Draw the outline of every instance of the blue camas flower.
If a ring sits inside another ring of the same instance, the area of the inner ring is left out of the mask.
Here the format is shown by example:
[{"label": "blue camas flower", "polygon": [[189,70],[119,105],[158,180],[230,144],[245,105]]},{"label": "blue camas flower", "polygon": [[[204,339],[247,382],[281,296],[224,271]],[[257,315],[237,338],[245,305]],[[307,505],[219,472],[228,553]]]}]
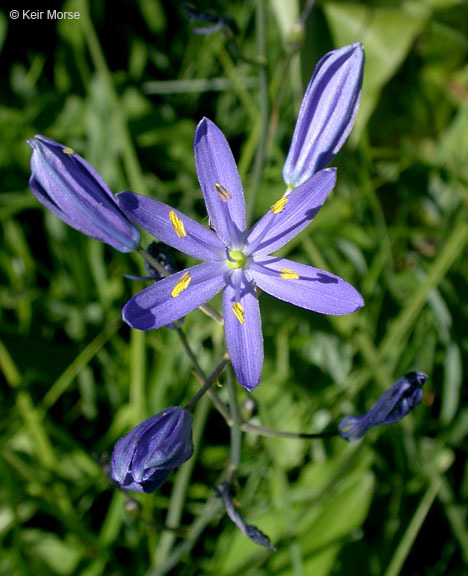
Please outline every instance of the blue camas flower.
[{"label": "blue camas flower", "polygon": [[119,207],[112,193],[96,171],[82,158],[72,150],[44,136],[38,135],[33,139],[27,141],[33,150],[31,158],[31,176],[29,184],[36,198],[47,208],[67,224],[86,235],[106,243],[121,252],[130,252],[138,247],[140,240],[139,230],[131,223]]},{"label": "blue camas flower", "polygon": [[114,448],[111,460],[111,477],[123,489],[149,493],[154,491],[164,483],[172,470],[176,468],[189,459],[193,454],[192,431],[192,414],[181,406],[167,408],[133,428],[130,433],[118,440]]},{"label": "blue camas flower", "polygon": [[299,113],[289,152],[283,170],[283,178],[289,188],[295,188],[304,182],[314,174],[327,166],[343,145],[353,125],[360,101],[364,62],[364,50],[359,42],[328,53],[317,64],[304,96]]},{"label": "blue camas flower", "polygon": [[427,381],[427,375],[421,372],[411,372],[397,380],[397,382],[383,394],[369,411],[359,416],[354,416],[350,415],[343,418],[338,426],[341,437],[351,442],[360,439],[367,430],[375,426],[392,424],[399,421],[421,402],[423,395],[422,385]]},{"label": "blue camas flower", "polygon": [[205,262],[177,273],[150,286],[128,301],[123,310],[123,318],[130,326],[142,330],[157,329],[184,316],[209,300],[223,289],[223,311],[227,348],[238,382],[250,391],[259,384],[263,362],[263,340],[256,286],[276,297],[298,306],[324,314],[339,315],[353,312],[363,305],[362,297],[352,286],[333,274],[285,259],[269,255],[283,246],[310,223],[335,185],[335,169],[323,170],[285,197],[279,199],[251,230],[247,232],[244,194],[234,158],[225,137],[216,125],[204,118],[197,127],[194,146],[197,172],[210,220],[215,231],[210,230],[171,207],[158,201],[129,192],[118,194],[118,202],[127,215],[160,240],[181,251]]}]

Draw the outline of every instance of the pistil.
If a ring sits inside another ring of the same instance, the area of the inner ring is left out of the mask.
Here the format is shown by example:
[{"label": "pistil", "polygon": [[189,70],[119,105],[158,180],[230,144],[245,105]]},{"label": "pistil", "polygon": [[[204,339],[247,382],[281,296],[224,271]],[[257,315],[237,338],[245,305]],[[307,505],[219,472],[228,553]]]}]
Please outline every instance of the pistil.
[{"label": "pistil", "polygon": [[243,268],[247,260],[247,258],[241,250],[232,250],[228,252],[227,264],[230,268],[235,269]]}]

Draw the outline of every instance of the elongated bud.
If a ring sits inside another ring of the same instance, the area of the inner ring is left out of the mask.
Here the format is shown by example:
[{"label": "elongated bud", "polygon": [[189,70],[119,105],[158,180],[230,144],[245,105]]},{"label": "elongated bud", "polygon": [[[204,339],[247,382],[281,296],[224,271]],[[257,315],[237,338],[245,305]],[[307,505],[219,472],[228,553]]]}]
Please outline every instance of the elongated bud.
[{"label": "elongated bud", "polygon": [[39,201],[68,225],[86,235],[110,245],[120,252],[129,252],[139,247],[140,235],[138,228],[130,221],[119,207],[112,193],[97,172],[82,158],[72,150],[46,137],[38,135],[33,139],[27,141],[33,150],[31,161],[31,176],[29,184],[34,194]]},{"label": "elongated bud", "polygon": [[114,448],[111,460],[111,477],[123,489],[149,493],[160,487],[165,481],[173,469],[178,467],[193,455],[192,430],[192,414],[181,406],[167,408],[141,423],[131,430],[130,433],[118,440]]},{"label": "elongated bud", "polygon": [[375,426],[392,424],[399,421],[421,402],[423,395],[422,387],[427,379],[427,375],[421,372],[411,372],[402,377],[378,399],[374,406],[367,412],[361,415],[357,416],[350,415],[343,418],[338,426],[341,437],[351,442],[360,439],[367,430]]},{"label": "elongated bud", "polygon": [[283,170],[283,178],[288,187],[293,188],[297,187],[321,169],[325,168],[341,148],[350,132],[359,106],[364,66],[364,50],[359,42],[328,53],[318,62],[303,98],[289,152]]},{"label": "elongated bud", "polygon": [[276,551],[276,549],[271,543],[269,537],[259,530],[256,526],[246,523],[235,506],[230,493],[231,485],[227,483],[223,483],[220,485],[215,487],[215,490],[222,499],[228,516],[231,520],[242,533],[254,543],[271,551]]}]

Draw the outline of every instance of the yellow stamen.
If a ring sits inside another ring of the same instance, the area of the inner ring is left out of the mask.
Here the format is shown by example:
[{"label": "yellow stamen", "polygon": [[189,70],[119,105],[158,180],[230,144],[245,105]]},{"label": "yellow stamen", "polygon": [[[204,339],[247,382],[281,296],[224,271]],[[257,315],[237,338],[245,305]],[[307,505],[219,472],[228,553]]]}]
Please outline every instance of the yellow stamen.
[{"label": "yellow stamen", "polygon": [[289,269],[281,269],[280,272],[280,276],[285,279],[291,280],[292,279],[299,279],[299,275],[293,271]]},{"label": "yellow stamen", "polygon": [[271,206],[271,211],[275,214],[281,213],[285,206],[288,201],[288,198],[283,197],[280,199]]},{"label": "yellow stamen", "polygon": [[171,292],[171,296],[174,298],[176,297],[182,292],[187,289],[188,286],[192,279],[189,273],[186,270]]},{"label": "yellow stamen", "polygon": [[187,236],[183,222],[180,219],[172,209],[169,213],[169,218],[172,225],[178,237],[179,238],[183,238]]},{"label": "yellow stamen", "polygon": [[218,195],[223,202],[226,203],[228,199],[231,199],[232,197],[229,191],[224,188],[221,184],[217,183],[215,183],[215,188]]},{"label": "yellow stamen", "polygon": [[74,150],[72,148],[68,147],[62,149],[62,152],[67,155],[71,155],[74,154]]},{"label": "yellow stamen", "polygon": [[242,306],[239,302],[235,302],[232,307],[232,311],[239,322],[240,324],[244,324],[244,310]]}]

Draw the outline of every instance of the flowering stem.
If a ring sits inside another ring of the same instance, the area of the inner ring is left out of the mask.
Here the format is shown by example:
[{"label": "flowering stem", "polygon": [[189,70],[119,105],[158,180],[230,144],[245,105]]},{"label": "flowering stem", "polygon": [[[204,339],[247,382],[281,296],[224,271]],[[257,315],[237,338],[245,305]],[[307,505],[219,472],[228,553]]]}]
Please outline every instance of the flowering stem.
[{"label": "flowering stem", "polygon": [[262,174],[265,156],[268,126],[269,105],[266,49],[266,42],[265,38],[266,28],[266,13],[264,0],[257,0],[256,9],[257,52],[257,60],[260,64],[258,69],[259,79],[260,115],[260,133],[250,189],[250,193],[247,199],[247,222],[251,221],[255,205],[255,200]]},{"label": "flowering stem", "polygon": [[187,490],[197,458],[203,433],[208,415],[210,404],[207,398],[202,402],[198,405],[194,416],[193,441],[195,449],[194,456],[185,463],[178,471],[171,496],[166,522],[165,530],[161,535],[154,557],[154,564],[159,566],[164,564],[172,550],[177,534],[182,516]]},{"label": "flowering stem", "polygon": [[209,391],[210,388],[213,384],[217,380],[224,370],[229,362],[229,357],[225,355],[214,370],[209,377],[204,380],[201,387],[189,402],[185,406],[186,410],[191,410],[193,407],[204,394]]},{"label": "flowering stem", "polygon": [[[316,0],[308,0],[300,16],[292,28],[292,33],[297,37],[296,41],[291,40],[286,55],[277,67],[278,71],[272,81],[272,85],[278,85],[271,112],[267,135],[267,140],[265,156],[267,158],[269,157],[271,148],[278,124],[280,113],[280,106],[284,96],[287,83],[289,76],[289,70],[293,62],[293,58],[299,51],[303,43],[301,35],[305,34],[304,29],[307,20],[314,6]],[[275,82],[275,78],[279,78],[279,82]]]},{"label": "flowering stem", "polygon": [[[164,277],[167,277],[171,275],[154,257],[145,250],[141,249],[138,251],[148,263]],[[201,311],[221,325],[225,324],[224,323],[223,317],[215,310],[209,305],[206,304],[199,307]]]},{"label": "flowering stem", "polygon": [[[193,366],[196,376],[202,383],[206,381],[207,377],[198,362],[194,353],[191,348],[183,331],[181,328],[177,328],[177,333],[182,344]],[[228,423],[231,421],[230,414],[226,407],[211,388],[208,388],[207,393],[218,411]]]},{"label": "flowering stem", "polygon": [[163,576],[168,573],[178,564],[182,557],[188,555],[209,523],[217,516],[221,513],[223,506],[222,502],[213,494],[207,501],[203,511],[193,523],[189,529],[187,539],[177,547],[173,551],[164,564],[154,569],[147,571],[145,576]]},{"label": "flowering stem", "polygon": [[292,439],[314,439],[336,437],[340,436],[339,431],[333,431],[318,433],[297,433],[278,430],[257,425],[246,422],[241,424],[241,430],[245,432],[268,437],[276,437]]},{"label": "flowering stem", "polygon": [[241,418],[239,413],[239,409],[237,401],[236,388],[231,375],[231,371],[227,370],[227,379],[229,399],[230,410],[232,422],[231,423],[231,449],[228,475],[226,481],[230,483],[232,482],[236,474],[240,464],[241,444]]}]

